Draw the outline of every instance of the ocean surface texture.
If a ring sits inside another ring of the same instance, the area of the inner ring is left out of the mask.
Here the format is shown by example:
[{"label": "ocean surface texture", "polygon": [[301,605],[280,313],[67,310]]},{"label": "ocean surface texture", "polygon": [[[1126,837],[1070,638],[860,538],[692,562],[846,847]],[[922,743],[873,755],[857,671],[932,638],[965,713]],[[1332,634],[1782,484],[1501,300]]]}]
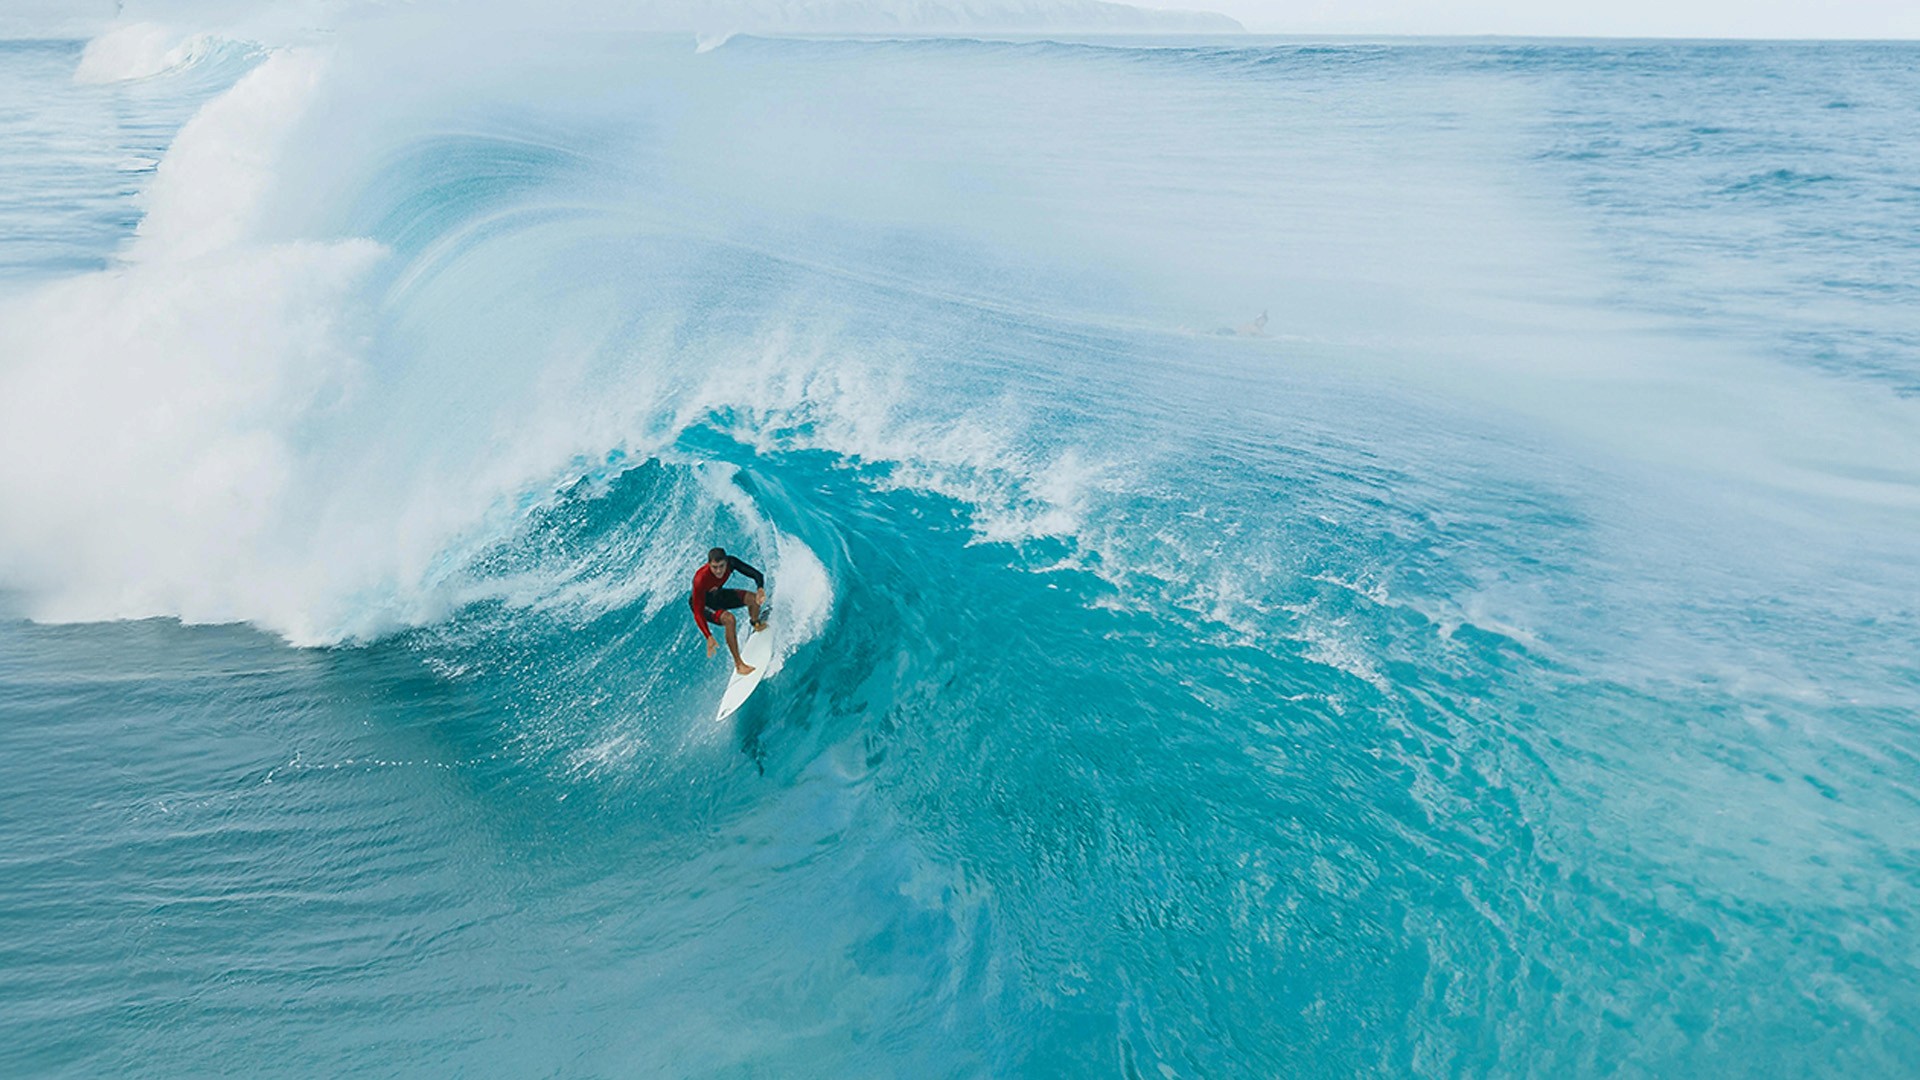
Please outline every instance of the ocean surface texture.
[{"label": "ocean surface texture", "polygon": [[[96,40],[0,44],[0,1076],[1913,1077],[1920,1055],[1920,45],[725,39],[439,25],[401,13],[288,43],[128,27]],[[704,655],[684,590],[715,542],[768,571],[778,644],[773,674],[738,716],[713,721],[727,666]]]}]

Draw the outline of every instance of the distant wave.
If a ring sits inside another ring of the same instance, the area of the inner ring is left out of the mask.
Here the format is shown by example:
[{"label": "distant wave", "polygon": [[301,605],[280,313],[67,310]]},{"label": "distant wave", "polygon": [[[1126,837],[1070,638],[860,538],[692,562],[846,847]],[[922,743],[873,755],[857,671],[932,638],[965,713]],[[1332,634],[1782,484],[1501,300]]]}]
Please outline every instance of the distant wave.
[{"label": "distant wave", "polygon": [[73,76],[79,84],[103,84],[152,78],[199,68],[233,68],[253,62],[262,54],[259,45],[206,32],[184,33],[159,24],[139,22],[118,26],[89,41]]}]

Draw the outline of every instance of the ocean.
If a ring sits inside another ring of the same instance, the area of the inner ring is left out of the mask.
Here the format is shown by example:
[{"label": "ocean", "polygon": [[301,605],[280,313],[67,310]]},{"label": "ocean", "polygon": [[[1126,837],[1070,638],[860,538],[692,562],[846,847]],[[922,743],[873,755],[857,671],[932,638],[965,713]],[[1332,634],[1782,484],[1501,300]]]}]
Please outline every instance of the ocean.
[{"label": "ocean", "polygon": [[[400,12],[277,43],[129,27],[89,41],[0,41],[0,1073],[10,1076],[1911,1076],[1920,1062],[1920,45],[1472,40],[707,38],[448,23]],[[767,572],[776,651],[769,678],[738,715],[713,720],[728,666],[707,656],[686,602],[692,573],[716,543]]]}]

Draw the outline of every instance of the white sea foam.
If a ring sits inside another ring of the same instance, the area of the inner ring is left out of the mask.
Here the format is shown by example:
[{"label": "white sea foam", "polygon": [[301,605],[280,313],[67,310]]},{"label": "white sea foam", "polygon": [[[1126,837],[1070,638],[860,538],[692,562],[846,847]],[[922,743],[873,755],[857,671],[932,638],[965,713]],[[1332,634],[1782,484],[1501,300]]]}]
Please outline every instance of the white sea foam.
[{"label": "white sea foam", "polygon": [[121,266],[55,283],[9,301],[0,321],[0,452],[0,498],[11,510],[0,522],[0,569],[29,592],[32,614],[53,620],[104,619],[169,614],[202,621],[254,619],[298,637],[309,633],[309,598],[301,584],[313,555],[301,533],[299,500],[310,496],[298,445],[301,427],[351,397],[361,364],[360,285],[381,256],[380,246],[364,240],[263,242],[256,234],[259,204],[289,133],[319,77],[320,57],[298,52],[273,56],[183,128],[146,198],[147,212]]},{"label": "white sea foam", "polygon": [[767,674],[779,671],[785,661],[801,647],[815,639],[824,627],[832,612],[834,592],[830,576],[818,557],[811,549],[794,537],[776,534],[775,555],[770,572],[777,584],[779,631],[776,638],[778,651]]},{"label": "white sea foam", "polygon": [[357,364],[349,298],[380,252],[374,244],[294,243],[205,256],[190,265],[154,260],[65,282],[10,304],[0,320],[0,349],[11,361],[0,375],[0,455],[13,466],[0,471],[0,500],[11,509],[0,521],[0,564],[41,598],[34,614],[54,619],[101,619],[171,614],[199,620],[263,619],[291,627],[301,600],[285,594],[287,513],[298,466],[292,421],[324,410],[351,386]]},{"label": "white sea foam", "polygon": [[270,57],[204,108],[179,131],[145,195],[146,211],[126,256],[130,261],[186,263],[208,253],[240,249],[262,233],[262,209],[303,110],[314,96],[323,68],[321,57],[309,51],[287,51]]}]

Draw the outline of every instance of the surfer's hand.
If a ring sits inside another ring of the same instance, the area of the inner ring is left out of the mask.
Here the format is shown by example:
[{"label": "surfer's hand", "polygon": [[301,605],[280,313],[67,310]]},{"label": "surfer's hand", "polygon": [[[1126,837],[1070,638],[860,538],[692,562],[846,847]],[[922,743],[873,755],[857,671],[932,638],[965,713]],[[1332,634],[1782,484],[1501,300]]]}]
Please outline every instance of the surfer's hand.
[{"label": "surfer's hand", "polygon": [[759,604],[764,604],[766,597],[765,587],[761,587],[756,589],[756,602]]},{"label": "surfer's hand", "polygon": [[714,656],[716,652],[717,643],[712,637],[708,637],[706,641],[706,651],[708,658]]}]

